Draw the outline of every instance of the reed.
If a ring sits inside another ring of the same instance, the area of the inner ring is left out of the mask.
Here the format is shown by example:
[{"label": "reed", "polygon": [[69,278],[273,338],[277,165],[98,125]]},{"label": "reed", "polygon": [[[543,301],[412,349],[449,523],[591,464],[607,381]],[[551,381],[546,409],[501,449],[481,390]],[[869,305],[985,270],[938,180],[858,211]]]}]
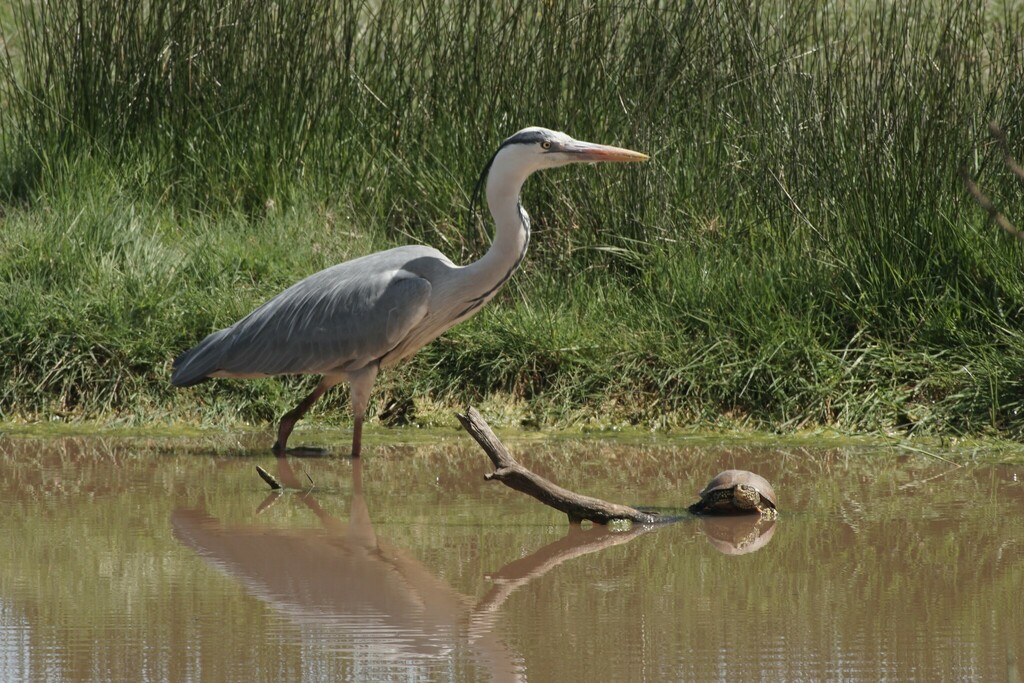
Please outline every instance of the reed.
[{"label": "reed", "polygon": [[491,306],[384,379],[382,397],[410,394],[446,406],[493,395],[511,396],[531,423],[723,424],[785,430],[824,424],[847,429],[1021,433],[1024,300],[1021,247],[992,228],[963,191],[956,171],[964,165],[1009,215],[1023,206],[1024,192],[985,135],[989,120],[1001,122],[1019,159],[1024,132],[1024,8],[1012,3],[857,3],[698,1],[687,3],[442,3],[226,0],[220,2],[82,0],[76,3],[15,3],[1,16],[5,57],[0,68],[0,182],[5,238],[0,247],[0,414],[8,418],[65,414],[73,418],[265,421],[291,402],[299,380],[215,383],[182,396],[167,387],[168,360],[218,325],[229,323],[291,282],[325,265],[397,243],[426,241],[464,262],[487,248],[488,221],[466,219],[472,182],[498,141],[525,124],[547,125],[586,139],[626,145],[654,155],[644,167],[567,172],[530,181],[522,198],[534,219],[534,236],[525,268]]}]

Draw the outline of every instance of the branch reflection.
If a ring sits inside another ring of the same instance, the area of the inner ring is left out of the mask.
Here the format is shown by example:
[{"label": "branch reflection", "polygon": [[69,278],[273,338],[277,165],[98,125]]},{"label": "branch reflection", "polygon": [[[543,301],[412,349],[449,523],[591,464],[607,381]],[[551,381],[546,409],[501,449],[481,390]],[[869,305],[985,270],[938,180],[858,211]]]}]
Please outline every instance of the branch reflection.
[{"label": "branch reflection", "polygon": [[[362,653],[369,659],[407,665],[448,662],[456,655],[467,655],[496,681],[516,681],[525,679],[523,663],[494,632],[501,607],[514,592],[567,561],[627,543],[667,525],[640,525],[616,533],[601,525],[586,528],[569,524],[567,535],[492,572],[493,587],[478,600],[460,593],[411,553],[376,536],[363,493],[361,460],[352,460],[352,497],[348,521],[342,521],[324,510],[312,492],[289,494],[273,491],[257,506],[257,515],[284,498],[298,501],[317,517],[318,528],[280,528],[258,523],[225,523],[201,508],[176,508],[171,518],[174,537],[219,571],[237,580],[249,594],[268,604],[302,629],[304,638]],[[729,554],[753,553],[771,540],[775,524],[755,516],[700,519],[700,529],[718,551]],[[291,492],[304,487],[286,458],[278,458],[276,477]]]}]

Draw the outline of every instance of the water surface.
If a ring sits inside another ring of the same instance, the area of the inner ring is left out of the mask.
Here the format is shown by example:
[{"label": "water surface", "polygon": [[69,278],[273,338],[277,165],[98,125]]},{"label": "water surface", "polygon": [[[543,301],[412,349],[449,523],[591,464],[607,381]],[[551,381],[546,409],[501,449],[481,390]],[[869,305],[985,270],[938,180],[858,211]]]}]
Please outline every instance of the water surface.
[{"label": "water surface", "polygon": [[[683,441],[622,444],[597,441],[535,440],[511,444],[522,462],[570,489],[626,504],[683,508],[714,472],[731,467],[757,470],[777,487],[782,513],[775,524],[692,519],[624,532],[570,528],[562,515],[482,477],[490,463],[466,435],[454,433],[429,445],[370,447],[361,463],[339,458],[277,460],[262,450],[262,438],[213,444],[169,438],[0,438],[0,539],[0,681],[390,681],[1020,681],[1018,658],[1024,645],[1024,486],[1021,466],[954,464],[929,455],[868,448],[781,448],[693,445]],[[299,489],[273,495],[255,473],[257,463]]]}]

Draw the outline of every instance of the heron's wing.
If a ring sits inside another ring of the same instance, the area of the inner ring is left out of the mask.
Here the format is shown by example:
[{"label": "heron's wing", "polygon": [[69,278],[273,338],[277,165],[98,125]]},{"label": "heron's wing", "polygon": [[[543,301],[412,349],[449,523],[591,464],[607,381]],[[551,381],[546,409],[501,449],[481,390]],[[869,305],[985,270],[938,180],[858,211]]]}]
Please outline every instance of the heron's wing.
[{"label": "heron's wing", "polygon": [[427,279],[400,268],[391,270],[377,271],[370,269],[333,272],[329,269],[303,280],[268,302],[231,328],[223,342],[225,347],[215,371],[238,375],[328,372],[359,368],[383,356],[398,344],[428,312],[432,287]]},{"label": "heron's wing", "polygon": [[365,256],[325,269],[300,281],[230,327],[215,332],[174,360],[173,385],[190,386],[210,376],[264,376],[273,374],[342,372],[363,367],[384,355],[404,340],[430,310],[432,283],[449,277],[454,265],[436,249],[423,246],[403,246]]}]

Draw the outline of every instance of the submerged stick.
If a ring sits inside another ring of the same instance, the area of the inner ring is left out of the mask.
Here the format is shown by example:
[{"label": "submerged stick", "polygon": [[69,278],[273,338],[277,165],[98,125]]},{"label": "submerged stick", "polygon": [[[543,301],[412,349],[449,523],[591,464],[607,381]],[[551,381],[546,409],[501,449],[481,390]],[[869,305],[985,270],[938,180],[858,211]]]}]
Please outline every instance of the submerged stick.
[{"label": "submerged stick", "polygon": [[575,493],[559,486],[525,468],[514,459],[508,450],[500,441],[480,414],[473,407],[468,407],[465,415],[455,414],[461,424],[483,449],[494,465],[495,471],[485,475],[486,481],[496,480],[513,489],[534,497],[541,502],[566,514],[573,525],[585,520],[605,525],[614,520],[627,520],[644,525],[666,521],[657,515],[641,511],[634,508]]},{"label": "submerged stick", "polygon": [[269,485],[272,490],[279,490],[284,487],[268,472],[257,464],[256,469],[260,477]]}]

